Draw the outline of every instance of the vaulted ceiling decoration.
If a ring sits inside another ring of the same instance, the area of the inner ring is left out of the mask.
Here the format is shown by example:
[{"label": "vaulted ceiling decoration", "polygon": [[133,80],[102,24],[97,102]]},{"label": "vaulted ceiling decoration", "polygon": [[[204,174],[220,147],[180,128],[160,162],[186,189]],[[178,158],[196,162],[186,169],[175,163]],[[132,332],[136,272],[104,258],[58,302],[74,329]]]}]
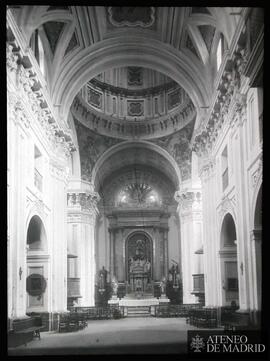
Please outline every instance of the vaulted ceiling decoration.
[{"label": "vaulted ceiling decoration", "polygon": [[192,152],[190,146],[190,139],[191,139],[194,127],[194,120],[186,126],[181,130],[169,136],[157,139],[151,141],[167,150],[172,156],[175,160],[180,168],[181,176],[181,180],[185,181],[191,177],[191,154]]},{"label": "vaulted ceiling decoration", "polygon": [[152,188],[149,184],[145,183],[141,183],[135,182],[137,183],[131,183],[126,186],[121,190],[117,196],[116,201],[116,206],[124,207],[141,208],[147,207],[160,206],[162,202],[162,200],[160,196],[156,190]]},{"label": "vaulted ceiling decoration", "polygon": [[[190,154],[189,143],[196,119],[196,129],[205,115],[205,110],[211,105],[213,84],[215,80],[215,57],[210,57],[216,32],[222,33],[230,48],[233,43],[233,35],[242,16],[228,15],[238,8],[174,7],[127,7],[77,6],[19,6],[11,9],[19,28],[23,32],[28,45],[34,31],[43,26],[44,31],[40,36],[44,49],[51,47],[52,54],[45,51],[46,71],[46,82],[51,99],[52,107],[64,130],[71,131],[67,121],[70,112],[79,120],[75,124],[82,162],[83,179],[90,180],[93,167],[106,150],[124,140],[145,142],[152,141],[168,153],[181,170],[182,180],[190,178]],[[138,150],[133,161],[145,162],[144,157],[147,152],[149,159],[156,157],[150,150]],[[125,158],[128,165],[133,153],[131,151],[122,158],[116,157],[111,160],[121,163]],[[168,158],[153,160],[153,165],[159,167],[160,161],[165,164]],[[149,69],[152,76],[145,75]],[[107,172],[112,169],[109,163]]]},{"label": "vaulted ceiling decoration", "polygon": [[109,7],[107,8],[109,20],[111,24],[117,27],[121,27],[125,26],[130,27],[139,27],[148,28],[152,26],[155,20],[155,7]]},{"label": "vaulted ceiling decoration", "polygon": [[201,34],[203,39],[205,42],[208,52],[210,53],[214,36],[216,31],[215,27],[214,27],[210,25],[199,25],[198,28]]},{"label": "vaulted ceiling decoration", "polygon": [[115,172],[111,174],[109,178],[108,177],[100,190],[103,205],[114,207],[122,207],[126,208],[131,207],[143,208],[152,207],[163,205],[169,205],[174,204],[174,198],[175,188],[172,182],[162,173],[157,169],[153,168],[150,166],[145,166],[136,164],[131,167],[129,166],[120,168]]},{"label": "vaulted ceiling decoration", "polygon": [[192,7],[192,13],[195,14],[210,14],[209,10],[205,7]]},{"label": "vaulted ceiling decoration", "polygon": [[56,49],[57,44],[64,27],[65,23],[61,22],[46,22],[43,26],[51,48],[52,53],[54,54]]},{"label": "vaulted ceiling decoration", "polygon": [[99,157],[108,149],[114,145],[122,141],[115,138],[106,137],[99,135],[80,124],[76,119],[74,119],[79,147],[80,158],[81,164],[81,169],[82,179],[87,181],[91,181],[92,171],[95,164]]},{"label": "vaulted ceiling decoration", "polygon": [[49,6],[49,9],[48,7],[47,11],[60,10],[69,10],[69,6]]},{"label": "vaulted ceiling decoration", "polygon": [[64,57],[65,56],[79,45],[78,37],[76,33],[76,32],[75,30],[66,49],[65,53]]},{"label": "vaulted ceiling decoration", "polygon": [[200,56],[199,56],[197,51],[194,45],[192,40],[191,39],[189,35],[187,35],[186,42],[186,48],[190,50],[196,57],[196,58],[200,59]]}]

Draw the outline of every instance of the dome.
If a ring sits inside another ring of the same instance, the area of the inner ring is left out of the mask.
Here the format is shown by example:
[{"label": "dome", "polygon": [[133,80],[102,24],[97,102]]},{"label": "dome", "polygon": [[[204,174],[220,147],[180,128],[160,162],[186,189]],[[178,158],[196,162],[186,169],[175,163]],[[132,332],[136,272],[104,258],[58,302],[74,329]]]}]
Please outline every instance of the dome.
[{"label": "dome", "polygon": [[122,67],[110,69],[103,72],[86,83],[77,95],[73,103],[73,115],[84,125],[98,133],[124,139],[128,139],[132,137],[144,139],[155,138],[170,134],[181,129],[196,117],[196,111],[193,103],[188,95],[182,87],[171,78],[155,70],[137,66]]}]

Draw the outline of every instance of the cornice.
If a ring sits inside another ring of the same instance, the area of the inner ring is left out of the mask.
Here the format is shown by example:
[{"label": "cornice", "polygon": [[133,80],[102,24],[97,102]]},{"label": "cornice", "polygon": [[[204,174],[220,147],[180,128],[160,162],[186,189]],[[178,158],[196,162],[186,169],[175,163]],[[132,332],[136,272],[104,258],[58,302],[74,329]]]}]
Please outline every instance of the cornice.
[{"label": "cornice", "polygon": [[[216,91],[213,96],[213,102],[206,117],[202,121],[199,127],[193,137],[193,150],[200,156],[209,155],[225,124],[232,116],[234,112],[240,113],[240,117],[233,117],[233,119],[242,121],[243,116],[246,109],[246,101],[245,96],[247,89],[244,90],[246,82],[245,79],[245,70],[250,54],[248,47],[248,41],[246,31],[245,22],[243,19],[239,24],[239,28],[232,42],[230,50],[224,60],[223,68],[216,84]],[[249,13],[245,13],[245,19],[248,14]]]},{"label": "cornice", "polygon": [[62,146],[66,154],[69,155],[69,153],[76,149],[71,137],[71,133],[66,132],[58,123],[57,119],[53,113],[49,98],[46,92],[44,81],[41,80],[42,76],[38,75],[37,67],[33,66],[33,60],[30,55],[31,53],[24,43],[24,39],[20,32],[17,28],[13,18],[10,12],[8,12],[8,38],[6,47],[7,71],[11,73],[15,72],[16,76],[16,88],[22,91],[33,113],[37,118],[39,122],[45,130],[46,134],[49,132],[55,143]]},{"label": "cornice", "polygon": [[163,137],[171,134],[183,128],[195,118],[196,114],[196,110],[191,100],[189,102],[185,102],[182,107],[176,111],[172,111],[171,113],[150,120],[136,121],[129,121],[125,119],[114,118],[114,117],[107,115],[95,110],[83,100],[81,96],[77,95],[71,107],[72,114],[76,117],[76,119],[88,128],[97,132],[100,134],[123,139],[128,139],[132,138],[141,139],[150,139]]},{"label": "cornice", "polygon": [[128,89],[120,87],[117,87],[107,83],[100,81],[94,78],[88,82],[90,86],[97,89],[102,91],[103,92],[109,92],[114,95],[118,95],[122,97],[138,97],[136,96],[144,97],[148,97],[152,95],[157,95],[165,91],[166,92],[175,90],[180,88],[178,84],[174,81],[164,84],[153,87],[146,88],[142,89]]}]

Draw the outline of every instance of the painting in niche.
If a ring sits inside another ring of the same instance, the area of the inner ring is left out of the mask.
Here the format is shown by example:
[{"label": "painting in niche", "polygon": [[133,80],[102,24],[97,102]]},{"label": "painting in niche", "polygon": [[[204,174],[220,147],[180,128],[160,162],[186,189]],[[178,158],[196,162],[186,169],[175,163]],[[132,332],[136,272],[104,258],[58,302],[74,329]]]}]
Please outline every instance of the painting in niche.
[{"label": "painting in niche", "polygon": [[138,26],[143,27],[148,27],[152,26],[155,20],[155,7],[108,7],[108,12],[109,20],[111,24],[117,27],[125,26],[134,27]]}]

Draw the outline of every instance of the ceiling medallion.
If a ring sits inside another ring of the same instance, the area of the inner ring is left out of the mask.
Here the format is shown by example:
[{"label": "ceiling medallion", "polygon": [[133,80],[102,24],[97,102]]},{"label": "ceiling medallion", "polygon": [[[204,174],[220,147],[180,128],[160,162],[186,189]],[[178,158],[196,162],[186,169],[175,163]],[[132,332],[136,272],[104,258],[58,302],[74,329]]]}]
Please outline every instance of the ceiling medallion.
[{"label": "ceiling medallion", "polygon": [[111,24],[117,27],[124,27],[122,26],[134,27],[138,26],[146,28],[152,26],[155,20],[155,7],[108,7],[108,13]]}]

